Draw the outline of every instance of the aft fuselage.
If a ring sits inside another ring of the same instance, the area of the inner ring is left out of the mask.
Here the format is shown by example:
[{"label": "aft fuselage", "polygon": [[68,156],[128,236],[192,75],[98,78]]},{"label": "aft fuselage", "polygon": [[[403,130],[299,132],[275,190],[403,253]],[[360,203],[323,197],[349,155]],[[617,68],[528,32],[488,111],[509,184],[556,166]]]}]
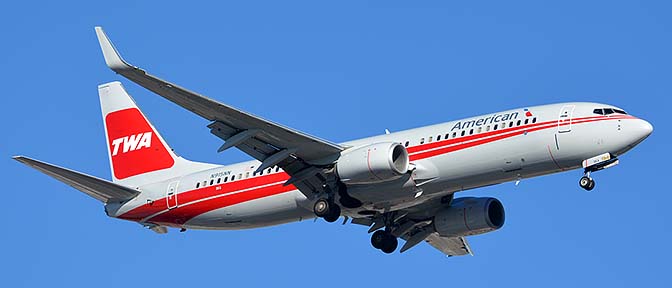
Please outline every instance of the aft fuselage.
[{"label": "aft fuselage", "polygon": [[[564,103],[510,110],[341,143],[346,147],[355,147],[382,142],[397,142],[407,147],[414,170],[407,179],[380,185],[361,185],[347,188],[350,194],[364,203],[361,208],[344,210],[342,214],[355,217],[374,211],[409,209],[428,200],[466,190],[510,181],[580,168],[583,160],[605,153],[618,157],[638,144],[651,133],[652,127],[648,122],[623,113],[613,106],[595,103]],[[106,206],[107,215],[136,222],[192,229],[238,229],[260,227],[314,218],[311,201],[292,185],[283,186],[290,177],[277,167],[268,168],[261,173],[254,173],[261,162],[250,161],[232,165],[222,166],[140,187],[142,194],[124,203],[111,203]],[[409,187],[403,181],[413,181],[418,187]]]}]

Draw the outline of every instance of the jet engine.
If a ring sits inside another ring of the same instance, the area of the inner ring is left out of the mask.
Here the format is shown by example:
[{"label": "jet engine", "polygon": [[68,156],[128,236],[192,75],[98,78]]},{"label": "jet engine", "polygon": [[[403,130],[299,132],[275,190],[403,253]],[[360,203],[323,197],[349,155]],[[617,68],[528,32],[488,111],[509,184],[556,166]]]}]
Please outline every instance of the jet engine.
[{"label": "jet engine", "polygon": [[497,230],[503,226],[505,218],[505,214],[503,206],[500,201],[494,198],[484,197],[482,198],[468,197],[454,199],[450,207],[440,210],[434,217],[433,223],[435,231],[439,233],[441,236],[448,237],[467,236],[481,234]]},{"label": "jet engine", "polygon": [[347,149],[337,162],[336,167],[337,173],[341,181],[346,184],[366,184],[386,182],[397,179],[407,172],[409,168],[409,156],[405,147],[399,143],[383,142],[355,148],[349,151]]}]

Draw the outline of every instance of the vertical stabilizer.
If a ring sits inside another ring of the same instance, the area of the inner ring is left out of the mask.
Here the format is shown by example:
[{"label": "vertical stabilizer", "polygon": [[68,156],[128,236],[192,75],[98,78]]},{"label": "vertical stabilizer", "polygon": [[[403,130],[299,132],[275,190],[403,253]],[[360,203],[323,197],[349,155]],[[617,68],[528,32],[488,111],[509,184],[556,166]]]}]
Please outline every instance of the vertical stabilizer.
[{"label": "vertical stabilizer", "polygon": [[173,152],[158,132],[139,109],[134,101],[119,82],[109,82],[98,87],[105,130],[106,139],[112,174],[113,181],[130,186],[139,186],[150,183],[161,181],[214,167],[216,165],[192,162],[179,157]]}]

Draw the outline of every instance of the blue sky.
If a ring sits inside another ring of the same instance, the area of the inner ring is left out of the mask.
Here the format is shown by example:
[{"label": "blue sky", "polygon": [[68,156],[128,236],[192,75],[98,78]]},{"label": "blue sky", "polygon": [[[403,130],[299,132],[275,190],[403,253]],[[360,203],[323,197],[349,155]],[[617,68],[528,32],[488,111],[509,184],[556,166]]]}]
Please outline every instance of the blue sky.
[{"label": "blue sky", "polygon": [[[425,1],[421,3],[390,1],[249,1],[223,2],[215,6],[176,1],[151,4],[147,1],[84,1],[80,3],[9,1],[0,11],[0,77],[2,85],[0,164],[4,182],[0,239],[0,282],[2,287],[86,287],[218,285],[277,286],[322,284],[335,287],[350,285],[438,285],[479,287],[502,286],[597,286],[602,287],[667,286],[672,236],[666,155],[670,139],[670,96],[672,92],[672,25],[670,4],[665,1],[560,1],[552,4],[541,1]],[[192,231],[157,235],[133,223],[107,218],[100,203],[10,159],[11,155],[22,154],[110,179],[96,85],[119,79],[175,150],[188,159],[226,164],[250,159],[239,151],[216,152],[221,140],[209,134],[206,121],[117,76],[105,67],[92,27],[102,25],[128,61],[159,76],[229,104],[289,126],[337,142],[451,120],[511,108],[566,101],[593,101],[613,104],[651,122],[656,129],[650,138],[622,158],[621,165],[595,174],[597,188],[588,194],[577,186],[580,170],[559,174],[470,191],[460,195],[486,195],[500,198],[507,210],[507,222],[501,230],[469,239],[476,256],[447,258],[424,244],[402,254],[384,255],[370,246],[365,227],[311,221],[247,231]]]}]

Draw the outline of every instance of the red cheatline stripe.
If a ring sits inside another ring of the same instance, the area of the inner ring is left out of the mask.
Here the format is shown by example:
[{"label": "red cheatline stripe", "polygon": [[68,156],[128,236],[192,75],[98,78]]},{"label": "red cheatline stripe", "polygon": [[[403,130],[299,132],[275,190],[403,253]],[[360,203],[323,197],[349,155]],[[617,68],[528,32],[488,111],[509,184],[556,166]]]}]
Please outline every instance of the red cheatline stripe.
[{"label": "red cheatline stripe", "polygon": [[[265,185],[281,181],[285,181],[289,179],[288,174],[283,172],[257,177],[205,187],[179,193],[177,196],[178,205],[185,205],[194,201],[219,195]],[[129,211],[118,217],[120,218],[135,221],[139,221],[149,216],[160,212],[167,209],[166,197],[155,200],[153,203],[144,204]],[[287,187],[294,187],[292,184]],[[221,189],[217,189],[219,186]]]},{"label": "red cheatline stripe", "polygon": [[[409,157],[411,161],[415,161],[447,153],[472,147],[508,138],[515,136],[555,127],[570,125],[570,121],[560,124],[556,121],[550,121],[539,124],[530,125],[520,128],[512,128],[495,131],[497,133],[488,132],[482,133],[483,137],[464,137],[443,141],[443,145],[432,145],[437,148],[431,149],[422,149],[424,151],[412,153]],[[572,121],[571,124],[576,124],[599,121],[605,120],[624,119],[630,119],[625,117],[601,117],[597,120],[596,117],[587,117],[585,118],[578,118]],[[452,140],[459,140],[457,141],[450,141]]]},{"label": "red cheatline stripe", "polygon": [[[160,214],[167,209],[166,197],[153,202],[139,206],[123,214],[119,218],[138,221],[155,214],[160,213],[148,221],[159,224],[182,224],[190,219],[206,212],[257,199],[287,192],[297,189],[292,185],[284,186],[280,184],[254,189],[253,188],[289,179],[289,175],[283,172],[217,185],[202,188],[184,192],[178,194],[179,207]],[[409,156],[411,161],[415,161],[504,139],[523,134],[559,126],[570,125],[569,121],[560,123],[556,120],[509,128],[431,143],[406,148],[413,154]],[[578,124],[598,121],[636,118],[628,115],[597,116],[572,119],[571,124]],[[239,190],[252,189],[239,193],[231,193]],[[212,199],[201,201],[201,200],[212,197]]]},{"label": "red cheatline stripe", "polygon": [[291,185],[285,186],[281,184],[276,185],[233,194],[215,198],[191,204],[183,205],[151,218],[147,221],[150,222],[160,224],[172,223],[177,224],[182,224],[191,219],[201,214],[218,209],[253,200],[279,194],[297,189]]},{"label": "red cheatline stripe", "polygon": [[[465,136],[461,136],[456,138],[418,145],[416,146],[408,147],[407,150],[411,154],[416,152],[460,142],[470,141],[476,139],[519,130],[523,130],[550,124],[557,124],[559,120],[554,120],[552,121],[542,122],[509,128],[502,128],[488,132]],[[592,116],[590,117],[576,118],[572,119],[572,123],[576,123],[576,121],[595,119],[611,119],[604,116]],[[504,121],[496,123],[503,127],[510,121]],[[477,129],[478,127],[473,128]]]}]

